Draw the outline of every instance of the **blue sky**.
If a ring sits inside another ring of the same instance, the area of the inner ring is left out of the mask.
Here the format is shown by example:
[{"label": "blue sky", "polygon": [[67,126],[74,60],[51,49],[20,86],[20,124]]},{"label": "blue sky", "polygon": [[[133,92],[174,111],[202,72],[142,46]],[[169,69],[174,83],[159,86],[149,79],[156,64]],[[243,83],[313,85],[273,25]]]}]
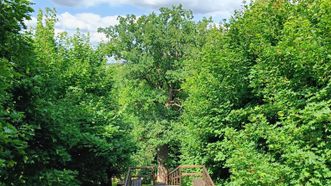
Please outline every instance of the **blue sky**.
[{"label": "blue sky", "polygon": [[124,16],[128,14],[134,14],[138,16],[149,13],[153,11],[157,11],[160,7],[169,6],[176,4],[182,4],[184,7],[192,10],[197,21],[203,17],[212,17],[217,22],[223,19],[229,18],[233,14],[234,10],[241,8],[243,0],[31,0],[34,4],[33,7],[36,11],[36,12],[32,14],[32,20],[27,24],[32,27],[36,22],[36,15],[37,9],[44,9],[47,7],[55,8],[57,10],[58,20],[59,20],[55,27],[57,33],[65,31],[72,34],[78,27],[83,33],[89,32],[91,37],[91,42],[99,42],[105,39],[104,35],[97,33],[97,28],[104,27],[117,24],[117,16]]},{"label": "blue sky", "polygon": [[84,13],[92,13],[97,14],[101,16],[114,16],[130,14],[135,14],[139,15],[146,14],[156,9],[151,8],[141,7],[128,4],[116,4],[112,5],[101,3],[102,4],[91,5],[87,6],[87,5],[77,3],[77,5],[66,5],[66,0],[33,0],[32,2],[34,3],[33,7],[35,10],[47,8],[45,7],[52,7],[56,8],[57,12],[60,14],[66,12],[70,12],[71,14]]}]

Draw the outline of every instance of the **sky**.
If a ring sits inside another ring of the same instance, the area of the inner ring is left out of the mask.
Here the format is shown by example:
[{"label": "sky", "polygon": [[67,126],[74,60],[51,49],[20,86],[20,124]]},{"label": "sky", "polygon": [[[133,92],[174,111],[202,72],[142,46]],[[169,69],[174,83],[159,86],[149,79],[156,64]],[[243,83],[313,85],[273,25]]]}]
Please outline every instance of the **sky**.
[{"label": "sky", "polygon": [[212,17],[217,22],[230,17],[236,9],[240,9],[243,3],[243,0],[32,0],[35,11],[32,15],[32,20],[27,23],[32,28],[36,23],[36,17],[38,9],[45,9],[46,7],[55,8],[57,12],[58,20],[55,26],[56,33],[65,31],[69,33],[74,33],[77,28],[84,33],[90,32],[91,42],[96,43],[105,40],[105,35],[96,31],[100,27],[106,27],[117,24],[117,17],[132,14],[139,16],[148,14],[152,12],[157,12],[160,7],[168,7],[177,4],[182,4],[184,8],[192,10],[196,21],[206,17]]}]

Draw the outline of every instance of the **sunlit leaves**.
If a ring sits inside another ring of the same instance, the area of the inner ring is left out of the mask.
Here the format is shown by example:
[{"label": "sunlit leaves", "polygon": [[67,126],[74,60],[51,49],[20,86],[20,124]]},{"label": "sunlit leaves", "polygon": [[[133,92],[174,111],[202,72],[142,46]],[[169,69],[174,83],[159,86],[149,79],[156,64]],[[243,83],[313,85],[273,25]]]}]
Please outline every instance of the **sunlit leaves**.
[{"label": "sunlit leaves", "polygon": [[[188,136],[184,141],[184,158],[187,163],[193,158],[200,159],[200,163],[210,164],[214,173],[214,178],[223,178],[222,182],[231,185],[293,185],[297,184],[318,185],[328,185],[330,176],[330,77],[329,72],[330,64],[330,41],[328,37],[330,30],[326,18],[330,16],[330,3],[322,0],[316,1],[299,1],[295,3],[281,0],[257,1],[246,7],[243,12],[238,12],[230,22],[226,31],[219,30],[219,35],[223,35],[207,42],[196,59],[192,59],[188,64],[191,74],[183,85],[189,96],[185,103],[184,119],[187,125]],[[229,168],[229,172],[226,176],[221,174],[225,168]]]}]

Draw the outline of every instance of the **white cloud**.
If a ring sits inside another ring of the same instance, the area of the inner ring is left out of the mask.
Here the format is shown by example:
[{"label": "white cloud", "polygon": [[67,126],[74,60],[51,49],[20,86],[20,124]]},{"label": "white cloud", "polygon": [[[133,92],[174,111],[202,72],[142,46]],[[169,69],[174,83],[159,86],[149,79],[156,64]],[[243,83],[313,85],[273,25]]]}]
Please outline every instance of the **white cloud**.
[{"label": "white cloud", "polygon": [[28,28],[34,27],[37,23],[37,18],[35,17],[31,17],[31,19],[29,20],[25,20],[24,23]]},{"label": "white cloud", "polygon": [[106,27],[108,26],[117,24],[117,16],[109,16],[101,17],[100,15],[91,13],[87,13],[71,14],[68,12],[67,12],[60,14],[58,17],[59,21],[56,25],[56,27],[62,28],[66,30],[72,30],[78,28],[83,31],[87,32],[96,31],[97,28],[102,27]]},{"label": "white cloud", "polygon": [[89,7],[98,5],[102,4],[115,5],[133,5],[151,8],[159,8],[165,6],[169,6],[175,4],[182,4],[186,8],[193,10],[194,13],[201,14],[211,14],[215,13],[230,16],[235,9],[239,9],[243,1],[244,0],[52,0],[55,2],[62,5],[69,6],[82,6]]},{"label": "white cloud", "polygon": [[[235,9],[239,9],[241,5],[243,0],[139,0],[141,1],[135,0],[52,0],[55,2],[67,6],[82,6],[89,7],[103,4],[106,5],[131,5],[140,6],[148,8],[154,8],[154,9],[166,6],[170,6],[173,4],[183,4],[184,7],[192,10],[196,14],[209,17],[210,16],[224,18],[230,17]],[[68,12],[65,12],[58,15],[58,21],[55,26],[55,32],[58,33],[65,31],[71,34],[75,33],[77,28],[83,33],[90,33],[91,43],[96,43],[107,39],[106,38],[105,35],[97,32],[97,29],[101,27],[107,27],[111,25],[115,25],[118,23],[117,18],[119,16],[105,16],[103,17],[97,14],[91,13],[84,13],[72,14]],[[36,18],[32,16],[32,20],[25,22],[30,27],[36,25]]]},{"label": "white cloud", "polygon": [[68,12],[67,12],[60,14],[58,17],[58,21],[55,26],[56,30],[64,30],[70,33],[76,32],[77,27],[81,32],[86,33],[90,33],[91,41],[92,43],[97,42],[99,42],[106,39],[105,35],[101,33],[98,33],[97,30],[100,27],[107,27],[112,25],[116,25],[118,23],[117,18],[117,16],[109,16],[101,17],[100,15],[92,13],[87,13],[71,14]]},{"label": "white cloud", "polygon": [[[76,32],[77,29],[79,29],[81,33],[87,34],[88,32],[90,35],[91,43],[95,43],[106,40],[106,36],[102,33],[97,33],[97,29],[101,27],[106,27],[115,25],[118,23],[117,18],[119,16],[109,16],[101,17],[100,15],[91,13],[87,13],[71,14],[67,12],[57,15],[58,21],[55,26],[55,33],[58,34],[62,32],[67,32],[71,35]],[[31,28],[36,26],[37,21],[36,17],[32,17],[32,19],[30,20],[24,21],[26,25]]]}]

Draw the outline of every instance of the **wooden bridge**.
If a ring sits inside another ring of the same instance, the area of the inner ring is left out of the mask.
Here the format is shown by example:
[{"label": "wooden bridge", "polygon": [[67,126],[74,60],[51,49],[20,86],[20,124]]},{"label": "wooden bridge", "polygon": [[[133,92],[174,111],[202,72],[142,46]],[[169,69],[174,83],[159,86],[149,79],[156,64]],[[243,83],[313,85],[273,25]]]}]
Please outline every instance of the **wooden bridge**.
[{"label": "wooden bridge", "polygon": [[157,176],[156,170],[154,166],[134,167],[130,167],[126,176],[124,186],[142,186],[142,183],[147,180],[150,181],[150,186],[179,186],[185,182],[191,182],[193,186],[215,186],[205,166],[201,165],[182,165],[169,172],[166,177],[166,183],[158,183],[156,180],[156,174]]}]

